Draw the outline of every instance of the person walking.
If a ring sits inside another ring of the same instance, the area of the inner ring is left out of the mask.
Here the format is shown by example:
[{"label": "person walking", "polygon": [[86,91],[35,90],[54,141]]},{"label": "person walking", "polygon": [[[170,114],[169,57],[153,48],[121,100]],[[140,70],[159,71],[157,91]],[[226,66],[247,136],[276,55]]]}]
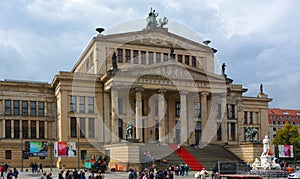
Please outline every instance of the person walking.
[{"label": "person walking", "polygon": [[8,174],[7,175],[7,179],[13,179],[14,175],[12,171],[13,170],[9,170]]},{"label": "person walking", "polygon": [[18,178],[19,173],[17,169],[15,167],[13,173],[13,174],[15,178],[16,179]]},{"label": "person walking", "polygon": [[41,162],[39,165],[39,171],[38,172],[40,172],[40,171],[43,172],[43,164]]}]

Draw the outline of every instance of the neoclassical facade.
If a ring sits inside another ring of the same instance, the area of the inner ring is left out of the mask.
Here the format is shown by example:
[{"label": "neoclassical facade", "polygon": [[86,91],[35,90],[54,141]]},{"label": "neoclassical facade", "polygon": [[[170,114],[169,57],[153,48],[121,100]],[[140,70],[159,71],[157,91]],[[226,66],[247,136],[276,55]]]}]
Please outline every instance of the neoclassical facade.
[{"label": "neoclassical facade", "polygon": [[[148,26],[140,31],[106,35],[99,34],[92,39],[70,72],[59,72],[54,78],[51,84],[43,83],[12,81],[0,81],[0,125],[1,129],[0,152],[0,158],[16,166],[27,166],[32,161],[50,163],[54,166],[60,166],[64,164],[70,167],[83,166],[83,160],[85,155],[110,155],[112,164],[121,161],[126,162],[130,153],[140,152],[138,145],[149,144],[158,144],[162,145],[175,144],[204,146],[208,144],[222,144],[239,145],[245,141],[246,128],[250,126],[258,129],[257,140],[262,140],[264,136],[268,134],[268,104],[271,100],[261,89],[257,97],[249,97],[242,94],[247,91],[242,85],[234,84],[232,79],[228,78],[225,72],[225,65],[223,65],[221,75],[215,72],[214,55],[217,51],[204,43],[199,43],[169,32],[167,28],[156,26]],[[25,141],[48,141],[51,150],[54,141],[77,142],[77,153],[79,157],[71,158],[55,157],[52,152],[45,158],[30,157],[21,159]],[[128,136],[126,129],[129,124],[133,126],[133,137],[139,143],[133,143],[134,147],[129,147]]]}]

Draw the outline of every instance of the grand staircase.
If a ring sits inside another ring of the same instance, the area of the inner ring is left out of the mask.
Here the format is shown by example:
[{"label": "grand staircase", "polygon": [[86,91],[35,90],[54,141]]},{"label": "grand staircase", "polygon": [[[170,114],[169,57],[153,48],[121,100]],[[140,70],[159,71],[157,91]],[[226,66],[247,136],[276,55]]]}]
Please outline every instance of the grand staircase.
[{"label": "grand staircase", "polygon": [[[191,146],[181,146],[181,152],[177,152],[177,144],[163,145],[149,144],[145,144],[141,149],[140,157],[140,161],[145,161],[145,154],[149,153],[151,157],[155,159],[154,164],[161,168],[167,168],[170,166],[179,165],[182,163],[187,163],[192,170],[199,171],[204,167],[208,170],[212,169],[218,161],[227,161],[225,160],[233,161],[237,161],[239,164],[239,170],[246,166],[241,163],[240,159],[221,145],[208,145],[200,149],[199,148],[195,148]],[[149,167],[152,163],[144,164],[144,167]]]}]

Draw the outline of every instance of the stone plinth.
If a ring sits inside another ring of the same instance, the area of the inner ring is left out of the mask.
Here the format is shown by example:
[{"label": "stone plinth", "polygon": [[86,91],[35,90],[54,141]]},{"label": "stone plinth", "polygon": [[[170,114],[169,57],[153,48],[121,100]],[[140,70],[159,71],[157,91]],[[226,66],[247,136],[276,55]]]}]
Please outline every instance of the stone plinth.
[{"label": "stone plinth", "polygon": [[260,143],[255,143],[245,142],[238,145],[228,145],[224,147],[233,153],[241,159],[245,161],[243,162],[248,162],[252,163],[255,159],[256,158],[260,158],[262,151],[262,144]]}]

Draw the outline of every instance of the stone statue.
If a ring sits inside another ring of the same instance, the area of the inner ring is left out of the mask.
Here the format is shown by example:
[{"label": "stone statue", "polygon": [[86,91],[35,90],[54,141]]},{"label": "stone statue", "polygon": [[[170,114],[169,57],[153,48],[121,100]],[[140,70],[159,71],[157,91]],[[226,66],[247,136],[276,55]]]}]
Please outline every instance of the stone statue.
[{"label": "stone statue", "polygon": [[263,84],[260,84],[260,93],[263,94]]},{"label": "stone statue", "polygon": [[154,9],[153,11],[151,7],[150,12],[146,20],[147,20],[147,27],[157,27],[158,23],[156,19],[158,17],[158,13],[156,13]]},{"label": "stone statue", "polygon": [[127,139],[131,139],[133,136],[133,127],[132,126],[128,121],[127,126],[126,132],[127,138]]},{"label": "stone statue", "polygon": [[170,49],[170,54],[171,60],[175,60],[174,48],[172,46]]},{"label": "stone statue", "polygon": [[255,158],[255,160],[252,165],[252,169],[255,170],[259,169],[261,166],[260,160],[257,158]]},{"label": "stone statue", "polygon": [[222,75],[225,75],[225,70],[226,64],[224,62],[222,65]]},{"label": "stone statue", "polygon": [[115,51],[112,56],[112,65],[113,69],[117,69],[118,68],[117,63],[117,57]]},{"label": "stone statue", "polygon": [[268,156],[269,151],[270,147],[270,141],[267,135],[265,135],[265,138],[263,140],[263,149],[262,156]]},{"label": "stone statue", "polygon": [[257,133],[259,133],[257,132],[259,131],[251,126],[247,127],[246,126],[245,141],[248,141],[253,142]]}]

